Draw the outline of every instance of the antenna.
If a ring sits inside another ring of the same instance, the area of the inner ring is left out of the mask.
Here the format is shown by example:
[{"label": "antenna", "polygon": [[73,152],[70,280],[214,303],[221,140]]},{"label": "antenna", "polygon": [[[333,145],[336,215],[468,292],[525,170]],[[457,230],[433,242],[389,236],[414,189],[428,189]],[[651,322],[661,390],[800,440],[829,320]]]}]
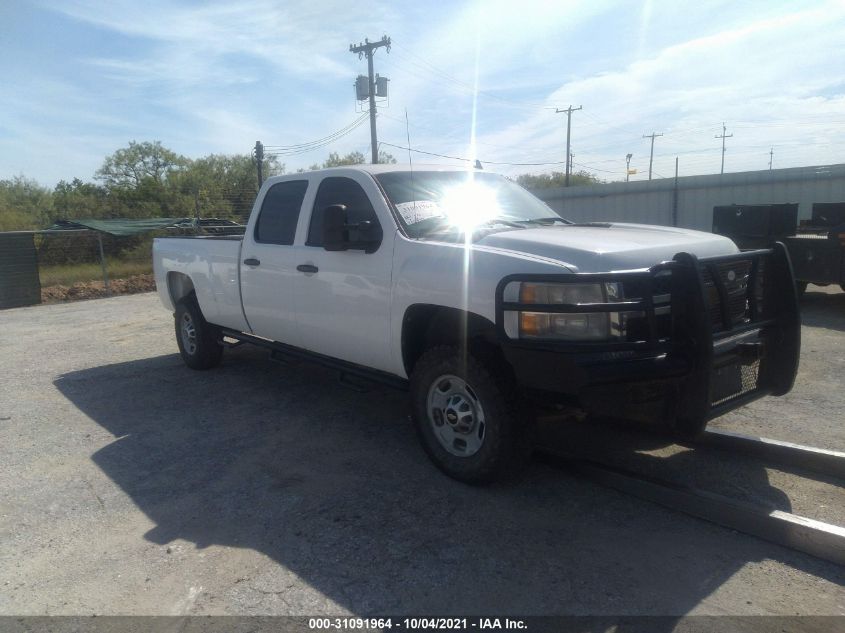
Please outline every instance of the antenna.
[{"label": "antenna", "polygon": [[406,133],[408,151],[410,174],[410,180],[412,195],[414,196],[413,201],[413,207],[416,220],[416,194],[414,188],[413,170],[411,145],[409,131],[409,125],[407,107],[405,107]]},{"label": "antenna", "polygon": [[406,131],[406,135],[408,147],[409,164],[412,171],[412,160],[411,147],[409,131],[409,126],[407,108],[405,108]]}]

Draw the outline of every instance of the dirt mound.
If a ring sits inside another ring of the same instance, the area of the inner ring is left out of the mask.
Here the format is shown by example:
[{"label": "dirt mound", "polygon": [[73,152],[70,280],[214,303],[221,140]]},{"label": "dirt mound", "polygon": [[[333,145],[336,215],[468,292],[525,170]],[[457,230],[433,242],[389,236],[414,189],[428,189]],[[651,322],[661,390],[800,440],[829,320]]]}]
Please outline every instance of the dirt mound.
[{"label": "dirt mound", "polygon": [[57,285],[42,288],[41,293],[42,303],[50,303],[99,298],[116,295],[131,294],[151,291],[155,290],[155,283],[153,274],[143,274],[110,281],[110,293],[106,292],[103,281],[76,282],[70,286]]}]

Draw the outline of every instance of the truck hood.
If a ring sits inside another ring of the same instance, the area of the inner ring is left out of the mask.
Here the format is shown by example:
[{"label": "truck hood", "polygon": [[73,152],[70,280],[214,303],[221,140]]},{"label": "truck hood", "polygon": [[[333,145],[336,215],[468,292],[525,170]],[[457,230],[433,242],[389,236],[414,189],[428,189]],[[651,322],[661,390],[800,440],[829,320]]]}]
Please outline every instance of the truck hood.
[{"label": "truck hood", "polygon": [[559,261],[576,271],[591,272],[604,272],[648,268],[662,261],[671,260],[676,253],[685,252],[704,257],[737,253],[738,249],[730,239],[709,233],[679,228],[621,223],[596,223],[576,225],[562,225],[505,231],[489,234],[477,241],[478,245],[521,252]]}]

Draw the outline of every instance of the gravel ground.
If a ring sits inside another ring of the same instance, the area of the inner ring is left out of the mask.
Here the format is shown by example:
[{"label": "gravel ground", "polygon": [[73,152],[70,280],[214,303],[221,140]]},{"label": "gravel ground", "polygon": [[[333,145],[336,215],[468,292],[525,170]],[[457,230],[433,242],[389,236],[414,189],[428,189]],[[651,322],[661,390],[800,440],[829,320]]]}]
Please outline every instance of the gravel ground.
[{"label": "gravel ground", "polygon": [[[442,477],[427,461],[410,428],[404,394],[375,386],[363,394],[340,385],[332,372],[306,363],[279,366],[254,347],[228,350],[221,368],[206,373],[187,370],[177,355],[171,320],[153,293],[0,312],[0,567],[0,614],[427,614],[845,614],[845,569],[601,488],[537,459],[518,483],[488,488],[471,488]],[[841,379],[845,352],[845,293],[810,292],[806,300],[802,368],[795,390],[785,398],[761,400],[716,422],[718,427],[844,450]],[[707,461],[664,445],[628,445],[627,458],[663,473],[699,472],[697,481],[825,517],[824,505],[845,505],[837,482],[801,482],[795,476],[729,460]]]}]

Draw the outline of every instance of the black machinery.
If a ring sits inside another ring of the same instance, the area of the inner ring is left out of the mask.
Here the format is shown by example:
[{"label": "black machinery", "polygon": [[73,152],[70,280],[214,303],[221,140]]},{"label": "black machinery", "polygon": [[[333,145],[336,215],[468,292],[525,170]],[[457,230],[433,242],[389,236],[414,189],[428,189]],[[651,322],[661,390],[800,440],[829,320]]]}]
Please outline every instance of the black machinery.
[{"label": "black machinery", "polygon": [[764,248],[779,241],[784,243],[790,256],[799,293],[804,293],[808,283],[820,285],[838,284],[845,290],[845,203],[814,203],[810,220],[797,221],[798,204],[740,205],[714,206],[713,221],[713,232],[730,237],[742,250]]}]

